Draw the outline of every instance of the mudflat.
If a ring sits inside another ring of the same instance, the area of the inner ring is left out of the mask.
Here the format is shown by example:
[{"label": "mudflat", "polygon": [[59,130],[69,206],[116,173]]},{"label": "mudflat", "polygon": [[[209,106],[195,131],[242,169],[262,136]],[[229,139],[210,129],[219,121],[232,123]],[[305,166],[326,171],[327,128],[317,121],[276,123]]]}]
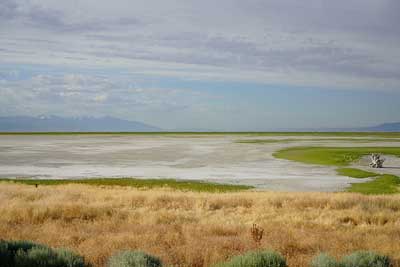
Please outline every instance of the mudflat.
[{"label": "mudflat", "polygon": [[[141,135],[111,134],[75,134],[71,135],[0,135],[0,177],[13,178],[61,178],[65,179],[110,177],[161,178],[190,179],[212,181],[226,183],[252,185],[258,188],[277,191],[340,191],[352,183],[368,181],[337,175],[334,167],[328,166],[311,165],[287,160],[274,158],[272,153],[280,149],[293,146],[366,146],[380,146],[384,140],[379,138],[375,141],[370,138],[338,138],[303,136],[298,141],[296,136],[272,136],[262,137],[254,135],[197,135],[193,134],[167,135],[145,134]],[[241,142],[261,139],[272,140],[261,144]],[[400,146],[400,142],[386,140],[385,146]],[[384,170],[396,174],[400,174],[400,167]]]}]

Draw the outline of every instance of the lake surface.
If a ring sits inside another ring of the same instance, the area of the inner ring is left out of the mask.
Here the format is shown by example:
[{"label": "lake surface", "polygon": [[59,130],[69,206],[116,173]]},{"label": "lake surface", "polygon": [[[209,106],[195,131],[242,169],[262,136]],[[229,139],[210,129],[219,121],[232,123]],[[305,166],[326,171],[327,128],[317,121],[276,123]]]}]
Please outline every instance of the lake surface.
[{"label": "lake surface", "polygon": [[[261,137],[229,135],[88,135],[76,135],[8,135],[0,136],[0,177],[59,178],[65,178],[69,179],[80,178],[115,177],[160,178],[193,179],[212,181],[227,183],[253,185],[259,188],[280,191],[337,191],[342,189],[352,182],[360,182],[360,179],[337,176],[333,167],[326,167],[303,164],[274,158],[271,153],[284,147],[303,145],[343,145],[336,141],[313,141],[311,137],[309,141],[260,144],[252,144],[236,143],[237,140],[249,139]],[[345,145],[361,145],[347,142]]]}]

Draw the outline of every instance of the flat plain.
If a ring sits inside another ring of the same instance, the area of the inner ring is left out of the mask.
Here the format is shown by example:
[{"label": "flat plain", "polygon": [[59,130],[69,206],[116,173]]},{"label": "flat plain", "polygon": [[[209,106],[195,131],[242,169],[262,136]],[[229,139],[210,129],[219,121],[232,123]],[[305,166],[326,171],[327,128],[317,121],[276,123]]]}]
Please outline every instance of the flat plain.
[{"label": "flat plain", "polygon": [[[42,134],[0,135],[0,230],[0,239],[15,240],[30,240],[54,247],[66,247],[83,255],[96,267],[104,267],[109,256],[121,250],[141,250],[160,257],[166,266],[195,267],[208,267],[250,250],[265,249],[275,250],[287,258],[289,267],[309,266],[310,259],[323,251],[337,258],[357,250],[371,250],[391,256],[395,267],[400,267],[400,181],[399,174],[400,136],[393,134],[340,133],[334,134],[261,134],[120,134]],[[382,153],[387,160],[382,170],[368,168],[368,155],[373,152]],[[250,230],[255,223],[265,231],[260,243],[253,240]]]},{"label": "flat plain", "polygon": [[[252,133],[224,133],[204,134],[176,133],[158,134],[154,133],[136,134],[111,133],[107,134],[68,134],[64,133],[49,134],[16,134],[0,135],[0,178],[66,179],[107,178],[123,178],[127,177],[144,178],[169,178],[181,180],[198,180],[223,183],[248,185],[263,189],[278,191],[342,191],[352,183],[361,183],[359,179],[338,174],[335,166],[314,162],[294,161],[289,158],[273,156],[278,150],[302,146],[352,147],[391,147],[392,151],[400,147],[400,139],[398,135],[389,133]],[[390,157],[389,168],[380,170],[387,174],[400,175],[400,161],[398,157]],[[360,169],[368,167],[368,162],[361,162]]]}]

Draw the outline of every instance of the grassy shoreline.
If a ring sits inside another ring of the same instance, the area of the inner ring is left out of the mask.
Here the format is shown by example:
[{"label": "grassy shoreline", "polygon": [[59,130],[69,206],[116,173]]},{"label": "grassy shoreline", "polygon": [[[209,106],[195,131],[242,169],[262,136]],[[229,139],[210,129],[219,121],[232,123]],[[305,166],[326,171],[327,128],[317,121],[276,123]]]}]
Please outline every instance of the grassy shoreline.
[{"label": "grassy shoreline", "polygon": [[[400,147],[290,147],[278,151],[273,154],[276,158],[291,160],[309,164],[343,167],[349,166],[353,162],[358,160],[363,156],[368,155],[372,153],[376,153],[392,155],[400,157]],[[381,175],[370,172],[366,172],[355,168],[337,168],[338,175],[342,175],[355,178],[361,178],[376,177],[372,180],[364,183],[354,183],[346,190],[350,192],[356,192],[366,194],[389,194],[400,193],[400,177],[385,174]]]},{"label": "grassy shoreline", "polygon": [[347,166],[351,163],[359,159],[364,156],[369,155],[372,153],[377,153],[391,155],[395,156],[400,157],[400,147],[327,147],[307,146],[302,147],[291,147],[280,150],[273,153],[274,157],[282,159],[286,159],[310,164],[314,164],[332,166]]},{"label": "grassy shoreline", "polygon": [[200,181],[185,180],[165,179],[148,179],[126,178],[115,178],[71,179],[22,179],[2,178],[0,182],[15,183],[29,185],[44,185],[42,186],[55,185],[80,184],[98,186],[113,186],[132,187],[140,189],[167,188],[182,191],[205,192],[216,193],[235,192],[248,190],[254,188],[253,186],[239,185],[223,184]]},{"label": "grassy shoreline", "polygon": [[331,141],[352,142],[362,143],[365,142],[400,142],[400,138],[384,138],[380,137],[376,138],[361,138],[363,139],[358,138],[340,137],[339,138],[331,137],[333,138],[327,137],[323,138],[310,138],[306,139],[298,138],[276,139],[259,139],[243,140],[239,140],[235,141],[236,143],[249,144],[258,144],[279,143],[301,142],[306,142],[327,141]]},{"label": "grassy shoreline", "polygon": [[337,169],[336,170],[338,175],[351,177],[354,178],[366,178],[379,176],[379,174],[371,172],[358,169],[354,168],[339,168]]}]

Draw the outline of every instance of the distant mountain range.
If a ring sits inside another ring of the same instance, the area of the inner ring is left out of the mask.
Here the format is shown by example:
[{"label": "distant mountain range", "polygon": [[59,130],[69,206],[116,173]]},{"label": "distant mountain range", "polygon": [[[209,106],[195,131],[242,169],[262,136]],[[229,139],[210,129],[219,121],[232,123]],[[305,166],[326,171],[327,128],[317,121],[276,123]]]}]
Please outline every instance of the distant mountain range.
[{"label": "distant mountain range", "polygon": [[[192,129],[183,129],[167,130],[140,122],[125,120],[107,116],[105,117],[79,117],[75,118],[54,116],[41,116],[37,117],[25,116],[12,116],[8,117],[0,117],[0,132],[147,132],[170,131],[212,132],[214,130]],[[304,131],[317,132],[337,132],[341,131],[346,132],[400,132],[400,122],[393,123],[384,123],[376,126],[355,128],[325,128],[291,129],[279,130],[281,131],[306,132]]]},{"label": "distant mountain range", "polygon": [[323,128],[311,129],[307,129],[304,131],[334,132],[400,132],[400,122],[396,122],[392,123],[385,123],[374,126],[365,127],[345,128]]},{"label": "distant mountain range", "polygon": [[12,117],[0,117],[0,132],[144,132],[161,131],[161,129],[157,127],[139,122],[124,120],[112,117],[84,117],[72,118],[53,116],[42,116],[38,117],[22,116],[16,116]]},{"label": "distant mountain range", "polygon": [[384,123],[376,126],[370,127],[360,128],[359,127],[360,131],[383,132],[400,132],[400,122],[397,122],[393,123]]}]

